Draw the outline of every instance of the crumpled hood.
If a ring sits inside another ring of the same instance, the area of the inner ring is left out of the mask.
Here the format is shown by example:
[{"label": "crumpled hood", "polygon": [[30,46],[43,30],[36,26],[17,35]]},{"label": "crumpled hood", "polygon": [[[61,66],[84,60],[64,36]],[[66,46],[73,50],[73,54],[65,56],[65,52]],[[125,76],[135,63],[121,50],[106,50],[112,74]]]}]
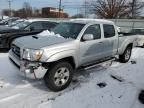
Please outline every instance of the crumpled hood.
[{"label": "crumpled hood", "polygon": [[74,39],[66,38],[68,39],[54,35],[51,36],[47,36],[43,37],[39,36],[34,36],[24,37],[16,39],[13,43],[20,47],[30,48],[33,49],[37,49],[44,48],[45,47],[59,44],[72,41]]}]

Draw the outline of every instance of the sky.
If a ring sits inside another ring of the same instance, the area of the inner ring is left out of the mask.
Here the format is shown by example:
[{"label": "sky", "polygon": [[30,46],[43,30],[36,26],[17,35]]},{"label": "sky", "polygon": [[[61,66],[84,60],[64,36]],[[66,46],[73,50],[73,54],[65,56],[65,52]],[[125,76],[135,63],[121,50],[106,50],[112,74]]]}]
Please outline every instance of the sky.
[{"label": "sky", "polygon": [[[58,7],[59,3],[59,0],[10,0],[12,1],[11,5],[12,3],[12,9],[20,9],[23,5],[24,2],[29,2],[33,8],[39,8],[39,9],[43,7]],[[75,6],[81,5],[85,0],[62,0],[62,5],[64,9],[64,11],[70,13],[68,14],[73,15],[79,12],[80,9],[79,8],[75,8]],[[8,4],[8,0],[0,0],[0,11],[3,9],[8,9],[9,5]]]},{"label": "sky", "polygon": [[[54,7],[58,8],[59,4],[59,0],[11,0],[12,2],[12,9],[16,9],[15,10],[22,8],[24,2],[29,2],[33,8],[36,8],[41,9],[43,7]],[[62,7],[64,10],[66,12],[71,16],[81,12],[81,10],[80,12],[81,8],[79,6],[83,4],[84,1],[90,1],[88,0],[62,0]],[[0,0],[0,14],[2,9],[7,9],[9,8],[8,1],[9,0]],[[140,2],[144,2],[144,0],[139,0]],[[142,11],[142,15],[144,15],[144,11]]]}]

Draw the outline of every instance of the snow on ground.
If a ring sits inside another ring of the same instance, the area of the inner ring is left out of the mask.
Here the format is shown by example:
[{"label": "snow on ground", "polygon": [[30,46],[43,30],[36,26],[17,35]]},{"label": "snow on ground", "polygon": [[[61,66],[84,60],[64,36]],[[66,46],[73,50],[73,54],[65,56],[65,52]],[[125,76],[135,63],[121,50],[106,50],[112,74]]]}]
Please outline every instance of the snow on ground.
[{"label": "snow on ground", "polygon": [[[43,83],[43,81],[30,80],[19,75],[19,70],[13,65],[11,63],[8,58],[8,53],[1,53],[0,56],[0,108],[144,108],[144,104],[143,106],[138,100],[138,96],[139,92],[143,87],[144,90],[144,68],[143,70],[144,64],[144,49],[140,48],[136,48],[133,50],[132,59],[130,60],[136,61],[136,64],[131,62],[124,64],[114,61],[110,67],[102,65],[97,66],[91,69],[85,70],[82,69],[77,71],[74,76],[75,76],[73,81],[71,85],[66,89],[60,92],[54,93],[47,89]],[[106,84],[101,86],[101,82],[102,83]]]}]

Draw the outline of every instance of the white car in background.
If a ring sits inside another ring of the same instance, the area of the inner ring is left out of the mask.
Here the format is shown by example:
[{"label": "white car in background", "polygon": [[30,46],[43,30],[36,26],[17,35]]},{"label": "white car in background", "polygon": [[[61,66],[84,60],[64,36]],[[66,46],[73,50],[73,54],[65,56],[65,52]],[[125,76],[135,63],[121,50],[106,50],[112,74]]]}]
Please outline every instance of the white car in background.
[{"label": "white car in background", "polygon": [[144,28],[134,28],[129,32],[135,35],[137,35],[137,46],[143,47],[144,49]]}]

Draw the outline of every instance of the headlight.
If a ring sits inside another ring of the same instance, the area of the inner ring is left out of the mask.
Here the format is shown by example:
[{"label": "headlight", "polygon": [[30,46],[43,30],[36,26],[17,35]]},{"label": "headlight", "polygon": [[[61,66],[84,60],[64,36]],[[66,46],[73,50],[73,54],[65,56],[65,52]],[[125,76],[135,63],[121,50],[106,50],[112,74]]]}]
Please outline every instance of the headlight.
[{"label": "headlight", "polygon": [[43,52],[43,50],[39,50],[27,49],[23,49],[23,56],[22,54],[23,59],[29,60],[32,61],[39,61],[42,56]]}]

